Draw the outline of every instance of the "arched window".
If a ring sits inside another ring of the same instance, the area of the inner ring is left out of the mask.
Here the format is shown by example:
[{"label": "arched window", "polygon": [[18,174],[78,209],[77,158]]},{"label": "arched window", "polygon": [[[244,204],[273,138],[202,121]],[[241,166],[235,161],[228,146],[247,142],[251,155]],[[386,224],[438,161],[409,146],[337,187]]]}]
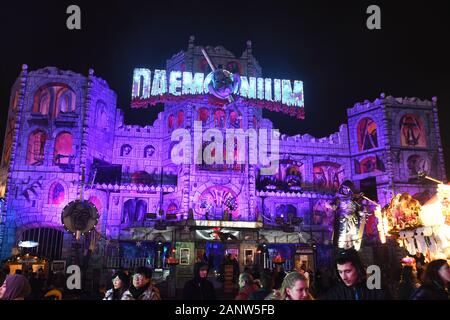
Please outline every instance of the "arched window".
[{"label": "arched window", "polygon": [[144,147],[144,158],[151,158],[153,156],[155,152],[155,148],[151,145]]},{"label": "arched window", "polygon": [[128,144],[125,144],[121,146],[120,155],[121,156],[126,156],[130,155],[131,151],[132,151],[132,147]]},{"label": "arched window", "polygon": [[224,111],[221,109],[217,109],[214,113],[214,126],[217,128],[223,128],[225,125],[225,120],[226,116]]},{"label": "arched window", "polygon": [[36,92],[34,99],[33,107],[32,112],[35,113],[39,113],[43,115],[48,115],[50,110],[51,98],[51,93],[50,88],[46,87],[43,87]]},{"label": "arched window", "polygon": [[39,130],[32,133],[29,138],[28,142],[27,151],[26,163],[29,165],[42,165],[45,155],[45,145],[47,138],[46,132]]},{"label": "arched window", "polygon": [[206,125],[207,122],[209,117],[209,110],[206,108],[203,107],[199,109],[198,114],[199,114],[198,119],[198,120],[203,122],[201,123],[204,125]]},{"label": "arched window", "polygon": [[407,114],[402,117],[400,121],[401,146],[410,147],[421,147],[423,148],[427,146],[426,138],[426,134],[422,118],[416,115],[412,114]]},{"label": "arched window", "polygon": [[72,134],[71,134],[67,132],[63,132],[57,135],[55,142],[54,159],[55,164],[60,165],[70,164],[73,156],[73,141]]},{"label": "arched window", "polygon": [[47,84],[36,91],[34,98],[32,113],[39,113],[43,115],[49,115],[51,111],[51,115],[54,119],[61,113],[67,113],[75,111],[75,106],[76,96],[74,91],[68,86],[64,84]]},{"label": "arched window", "polygon": [[185,111],[179,110],[177,114],[177,127],[179,127],[183,126],[184,120],[184,112]]},{"label": "arched window", "polygon": [[378,147],[377,134],[377,126],[375,122],[369,118],[364,118],[358,123],[357,130],[357,134],[359,151],[363,151],[372,149]]},{"label": "arched window", "polygon": [[171,205],[170,203],[167,209],[167,214],[177,214],[178,212],[178,207],[175,203],[171,203]]},{"label": "arched window", "polygon": [[64,187],[58,182],[54,182],[50,187],[49,191],[48,200],[48,204],[52,204],[57,205],[63,203],[65,194]]},{"label": "arched window", "polygon": [[174,115],[170,115],[168,118],[168,127],[169,131],[173,130],[174,129],[174,125],[175,119]]},{"label": "arched window", "polygon": [[327,161],[322,161],[324,162],[319,162],[314,164],[313,169],[313,182],[315,187],[319,189],[325,189],[338,190],[339,186],[343,180],[344,176],[344,171],[341,165],[336,163]]},{"label": "arched window", "polygon": [[57,116],[61,113],[65,113],[74,112],[75,110],[75,94],[71,89],[66,86],[55,86],[54,89],[56,92],[56,101],[55,106],[54,117],[59,117]]},{"label": "arched window", "polygon": [[98,212],[101,212],[103,205],[102,207],[102,203],[101,201],[98,197],[94,196],[90,196],[89,198],[89,202],[90,202],[95,205],[96,209],[97,207]]},{"label": "arched window", "polygon": [[144,219],[145,215],[147,212],[147,202],[144,200],[136,198],[137,199],[130,199],[124,202],[123,206],[122,223],[125,224],[132,224],[136,222],[141,221]]}]

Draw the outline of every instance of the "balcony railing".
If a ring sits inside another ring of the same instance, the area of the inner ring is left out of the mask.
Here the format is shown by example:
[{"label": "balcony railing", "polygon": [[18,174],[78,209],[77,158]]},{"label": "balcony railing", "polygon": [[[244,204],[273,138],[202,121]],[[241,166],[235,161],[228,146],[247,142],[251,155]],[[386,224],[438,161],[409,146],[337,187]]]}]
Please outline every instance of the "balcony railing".
[{"label": "balcony railing", "polygon": [[139,267],[144,267],[142,266],[153,268],[153,261],[152,259],[144,258],[134,258],[112,257],[108,257],[107,262],[107,268],[122,269],[133,269]]}]

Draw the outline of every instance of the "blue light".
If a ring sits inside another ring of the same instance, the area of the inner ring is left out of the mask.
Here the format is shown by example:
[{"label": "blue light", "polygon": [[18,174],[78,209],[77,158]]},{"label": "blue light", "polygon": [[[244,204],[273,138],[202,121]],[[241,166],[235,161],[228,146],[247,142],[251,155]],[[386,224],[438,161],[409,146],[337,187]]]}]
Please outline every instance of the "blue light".
[{"label": "blue light", "polygon": [[294,87],[292,91],[292,89],[290,80],[282,80],[282,103],[290,106],[294,106],[303,107],[303,82],[301,81],[294,81]]},{"label": "blue light", "polygon": [[181,92],[177,90],[180,89],[181,89],[181,81],[182,73],[179,71],[172,71],[170,72],[169,85],[169,93],[176,96],[180,96],[181,94]]},{"label": "blue light", "polygon": [[241,97],[252,99],[256,99],[256,78],[252,77],[248,78],[244,76],[241,76],[240,93],[239,93]]},{"label": "blue light", "polygon": [[167,80],[166,71],[164,70],[155,70],[152,87],[151,90],[151,94],[152,96],[161,95],[167,93]]},{"label": "blue light", "polygon": [[[141,68],[135,68],[134,70],[133,77],[132,94],[132,98],[148,98],[150,95],[150,87],[151,83],[150,82],[151,72],[149,69]],[[142,80],[142,88],[141,85],[141,78]]]},{"label": "blue light", "polygon": [[265,78],[265,96],[265,100],[269,101],[273,101],[272,98],[272,79],[268,78]]},{"label": "blue light", "polygon": [[182,94],[202,94],[203,92],[204,74],[202,73],[195,73],[193,78],[191,72],[183,72]]},{"label": "blue light", "polygon": [[279,79],[274,79],[274,98],[273,100],[278,102],[282,100],[281,89],[281,80]]},{"label": "blue light", "polygon": [[264,95],[264,79],[262,78],[257,78],[257,98],[261,100],[263,100],[265,96]]}]

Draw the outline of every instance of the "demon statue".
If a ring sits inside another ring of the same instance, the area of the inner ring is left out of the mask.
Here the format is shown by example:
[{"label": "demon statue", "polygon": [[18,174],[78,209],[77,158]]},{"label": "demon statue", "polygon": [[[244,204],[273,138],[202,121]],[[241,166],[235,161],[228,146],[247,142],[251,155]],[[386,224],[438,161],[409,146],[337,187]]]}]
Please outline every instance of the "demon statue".
[{"label": "demon statue", "polygon": [[362,194],[355,195],[353,191],[354,187],[353,183],[349,180],[345,180],[340,186],[332,203],[332,207],[335,212],[334,219],[333,242],[339,249],[348,249],[354,247],[357,251],[361,247],[362,235],[363,221],[364,219],[362,209]]}]

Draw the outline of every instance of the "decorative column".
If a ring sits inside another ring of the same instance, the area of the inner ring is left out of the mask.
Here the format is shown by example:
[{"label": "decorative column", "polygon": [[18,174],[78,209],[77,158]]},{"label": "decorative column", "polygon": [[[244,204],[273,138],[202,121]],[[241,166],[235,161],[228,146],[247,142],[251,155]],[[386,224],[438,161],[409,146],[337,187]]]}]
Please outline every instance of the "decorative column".
[{"label": "decorative column", "polygon": [[436,145],[437,151],[438,165],[437,172],[439,179],[445,182],[447,182],[445,169],[445,164],[443,152],[442,142],[440,132],[437,103],[437,97],[433,97],[432,99],[433,107],[432,112],[433,110],[433,122],[436,135]]},{"label": "decorative column", "polygon": [[[391,191],[393,197],[395,193],[394,178],[394,169],[392,144],[393,140],[392,133],[391,113],[387,110],[386,105],[382,105],[381,107],[383,118],[382,122],[384,127],[383,133],[384,133],[383,137],[385,142],[386,162],[386,172],[388,179],[388,184],[387,188]],[[390,199],[390,195],[386,198]]]}]

